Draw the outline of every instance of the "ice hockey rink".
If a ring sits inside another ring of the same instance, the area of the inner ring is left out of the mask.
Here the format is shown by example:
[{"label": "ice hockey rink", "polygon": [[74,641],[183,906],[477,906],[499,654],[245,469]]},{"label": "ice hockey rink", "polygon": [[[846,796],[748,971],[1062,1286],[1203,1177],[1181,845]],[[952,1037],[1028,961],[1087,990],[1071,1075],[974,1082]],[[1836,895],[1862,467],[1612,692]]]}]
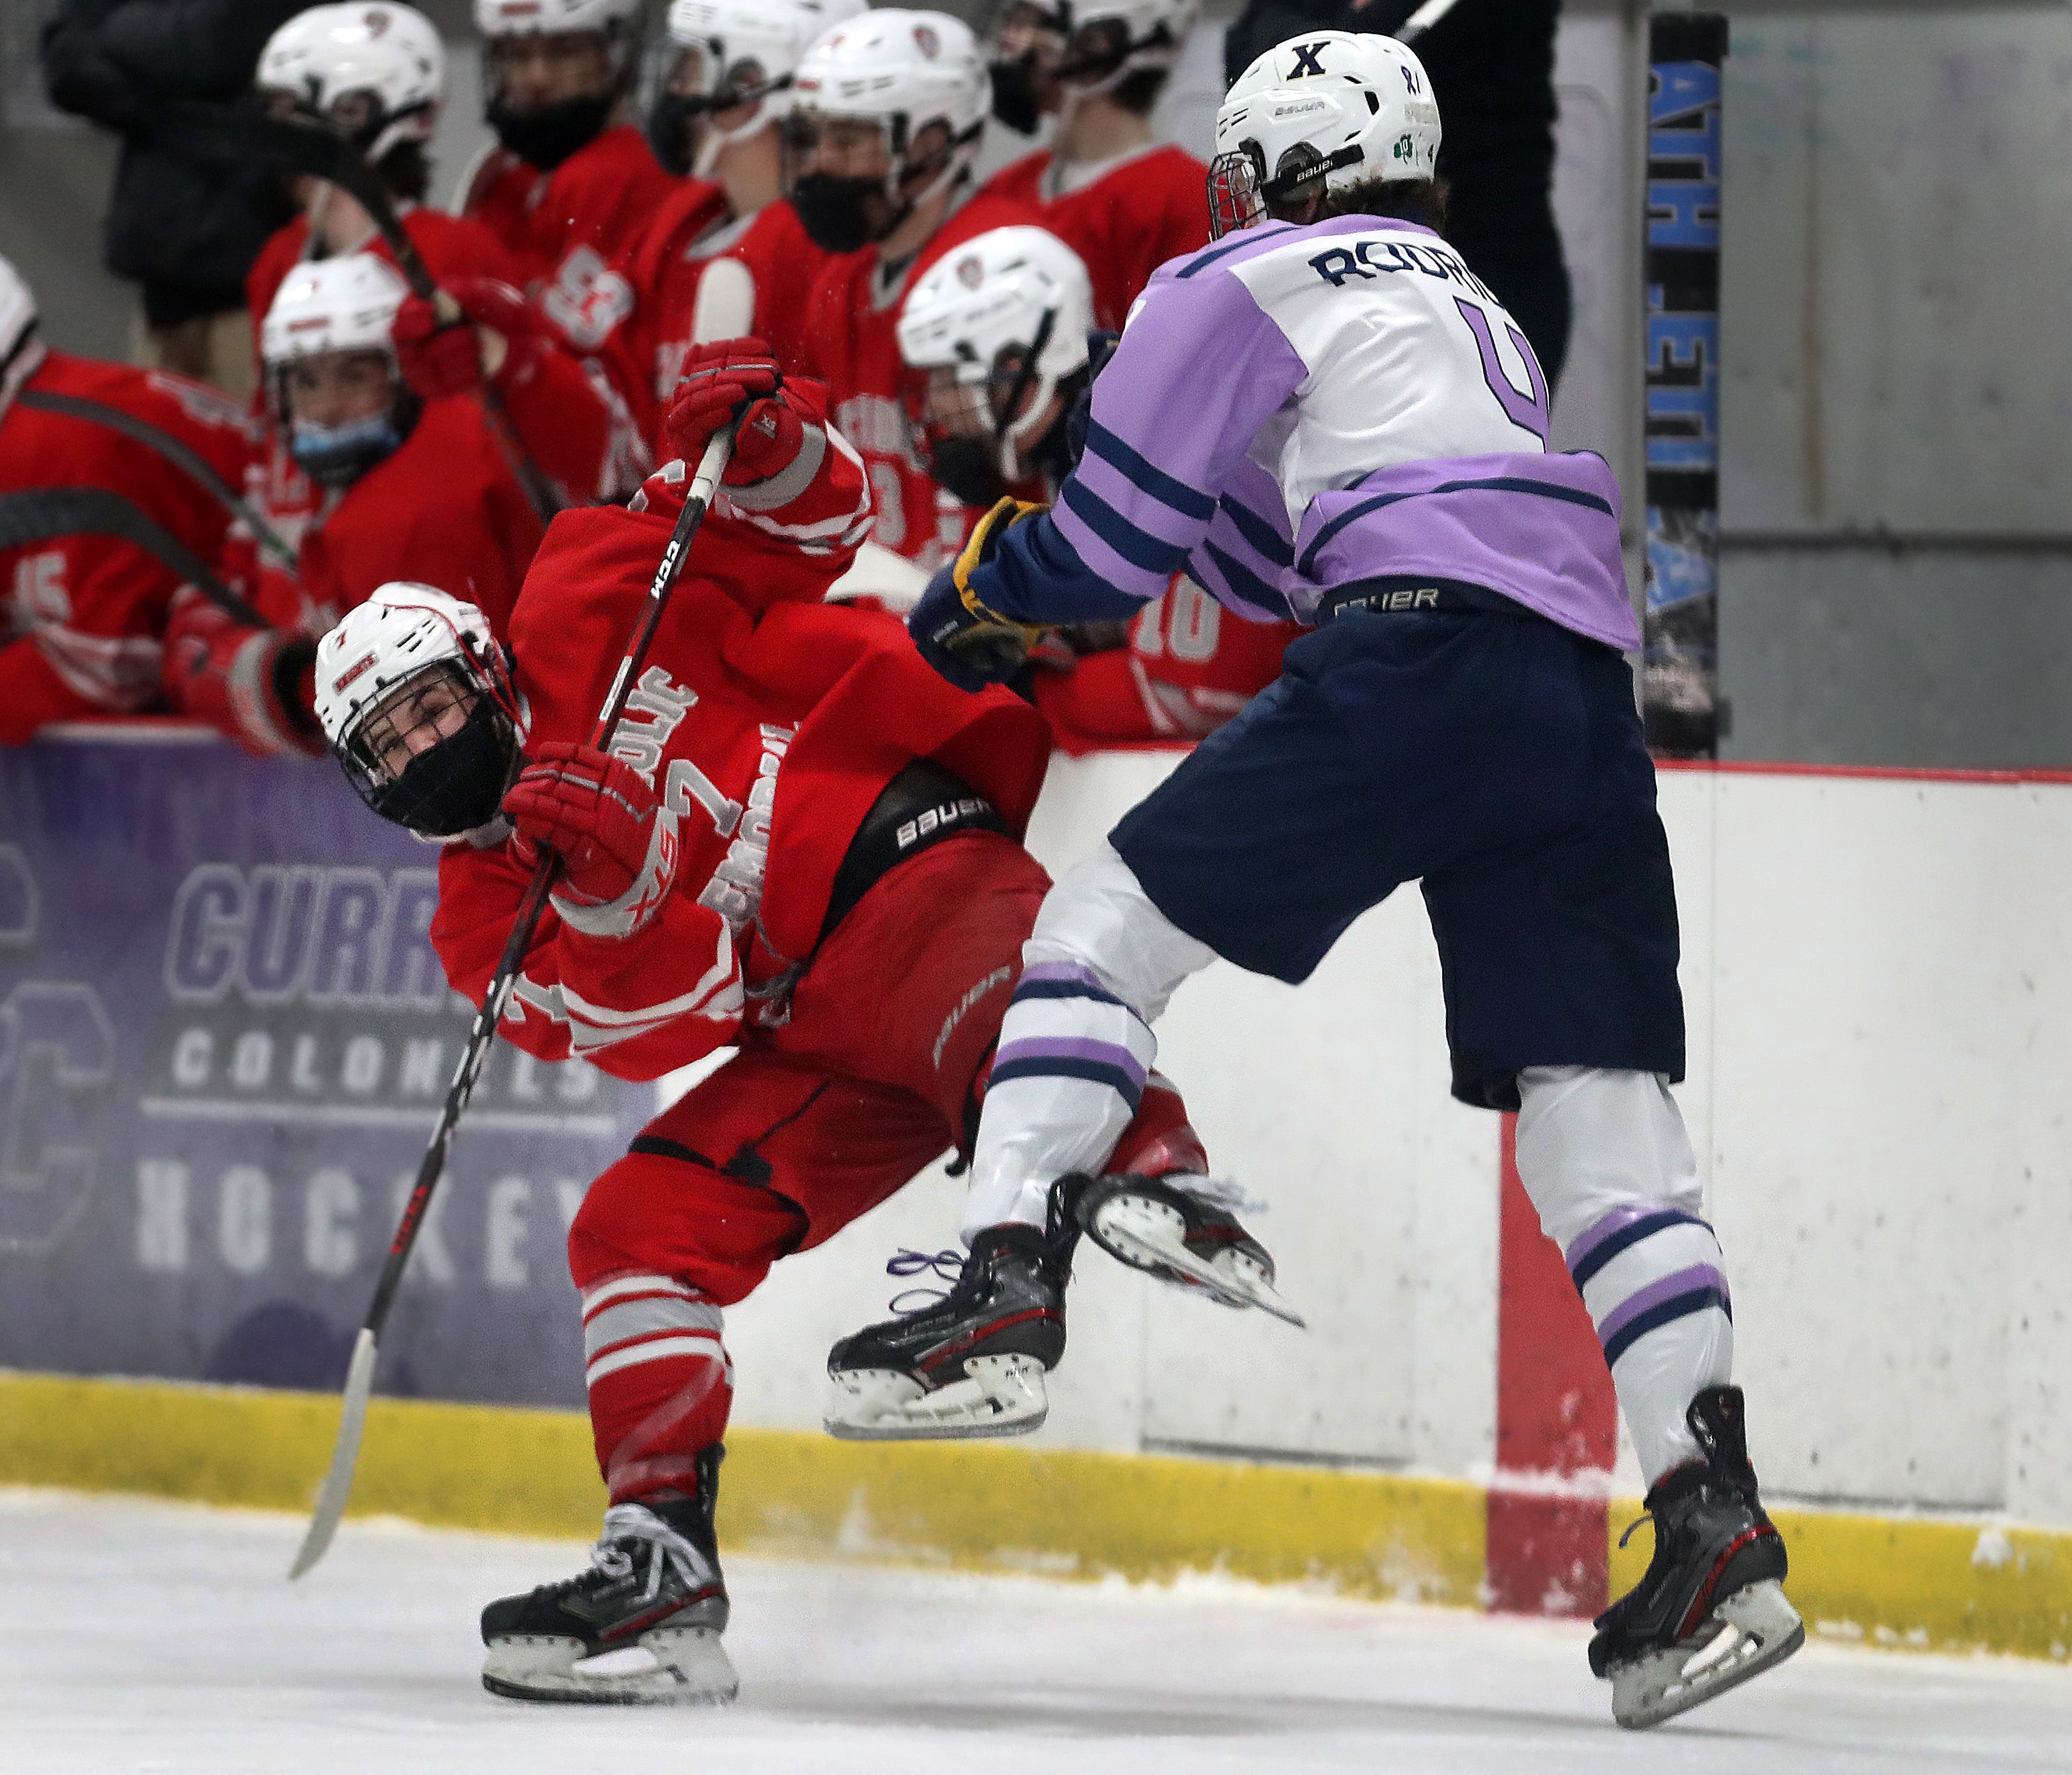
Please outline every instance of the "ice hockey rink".
[{"label": "ice hockey rink", "polygon": [[290,1516],[16,1489],[0,1492],[0,1769],[62,1775],[129,1771],[403,1775],[418,1769],[578,1775],[662,1766],[744,1775],[985,1769],[989,1775],[1136,1775],[1141,1771],[1363,1769],[1395,1775],[1897,1775],[1897,1772],[2072,1769],[2072,1672],[2038,1662],[1907,1655],[1817,1643],[1769,1678],[1650,1735],[1618,1732],[1585,1666],[1581,1627],[1257,1590],[1210,1580],[1153,1589],[740,1559],[729,1563],[742,1699],[730,1709],[535,1709],[489,1697],[476,1680],[475,1613],[487,1598],[575,1571],[580,1546],[426,1530],[397,1522],[349,1523],[319,1572],[294,1588],[282,1576],[302,1523]]}]

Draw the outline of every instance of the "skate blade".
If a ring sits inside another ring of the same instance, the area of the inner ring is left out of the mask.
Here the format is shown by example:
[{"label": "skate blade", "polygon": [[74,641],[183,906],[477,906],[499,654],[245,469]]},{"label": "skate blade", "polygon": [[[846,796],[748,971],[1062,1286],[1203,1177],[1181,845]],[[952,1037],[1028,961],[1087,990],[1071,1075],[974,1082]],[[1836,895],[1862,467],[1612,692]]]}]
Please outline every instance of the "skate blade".
[{"label": "skate blade", "polygon": [[627,1655],[615,1652],[587,1660],[581,1641],[558,1636],[508,1636],[490,1643],[481,1676],[485,1689],[504,1698],[561,1704],[720,1706],[736,1699],[739,1682],[716,1630],[709,1627],[656,1629],[640,1637],[637,1646],[653,1658],[652,1665],[627,1670],[610,1668],[606,1660],[619,1661]]},{"label": "skate blade", "polygon": [[1775,1580],[1765,1580],[1742,1589],[1717,1607],[1708,1619],[1719,1629],[1696,1650],[1689,1646],[1658,1652],[1612,1669],[1613,1712],[1617,1724],[1630,1730],[1646,1729],[1713,1699],[1793,1655],[1805,1642],[1803,1621]]},{"label": "skate blade", "polygon": [[823,1419],[827,1433],[841,1439],[868,1440],[1001,1437],[1031,1433],[1044,1423],[1048,1410],[1043,1364],[1033,1355],[1008,1354],[974,1357],[964,1363],[966,1379],[930,1391],[905,1371],[883,1369],[851,1370],[830,1376],[836,1395]]},{"label": "skate blade", "polygon": [[1089,1231],[1098,1245],[1118,1260],[1178,1287],[1204,1293],[1219,1304],[1235,1309],[1257,1309],[1299,1329],[1306,1329],[1306,1321],[1273,1285],[1256,1260],[1236,1251],[1225,1252],[1210,1263],[1188,1249],[1184,1241],[1185,1220],[1178,1210],[1149,1197],[1125,1191],[1112,1197],[1095,1211]]}]

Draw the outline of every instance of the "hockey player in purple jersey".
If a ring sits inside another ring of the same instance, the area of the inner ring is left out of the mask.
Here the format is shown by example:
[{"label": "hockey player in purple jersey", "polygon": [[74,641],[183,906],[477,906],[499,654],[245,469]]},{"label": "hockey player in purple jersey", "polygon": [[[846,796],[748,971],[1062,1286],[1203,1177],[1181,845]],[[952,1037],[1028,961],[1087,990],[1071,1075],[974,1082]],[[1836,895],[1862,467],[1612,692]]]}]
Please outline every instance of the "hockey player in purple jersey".
[{"label": "hockey player in purple jersey", "polygon": [[[1600,1617],[1589,1656],[1622,1726],[1650,1726],[1788,1657],[1804,1633],[1781,1587],[1786,1561],[1747,1457],[1725,1266],[1671,1085],[1685,1070],[1675,887],[1624,651],[1640,643],[1621,561],[1618,487],[1601,458],[1549,452],[1547,383],[1520,330],[1441,236],[1440,120],[1416,56],[1390,39],[1322,31],[1279,45],[1248,68],[1220,107],[1210,189],[1215,243],[1160,268],[1095,388],[1084,455],[1049,512],[1002,503],[914,610],[909,628],[936,669],[969,688],[1006,674],[1042,625],[1130,615],[1180,568],[1234,610],[1315,624],[1286,654],[1285,674],[1197,750],[1047,896],[1005,1023],[976,1145],[962,1280],[939,1305],[845,1339],[829,1362],[844,1397],[862,1376],[898,1369],[933,1387],[960,1378],[1039,1302],[1060,1318],[1070,1248],[1082,1232],[1124,1261],[1227,1302],[1283,1309],[1266,1257],[1223,1206],[1178,1185],[1087,1175],[1131,1114],[1157,1048],[1152,1028],[1178,984],[1216,956],[1293,983],[1305,980],[1352,920],[1406,881],[1420,882],[1441,960],[1455,1095],[1474,1105],[1517,1111],[1517,1169],[1594,1319],[1649,1487],[1655,1551],[1645,1578]],[[874,1434],[997,1434],[998,1426],[919,1413]]]}]

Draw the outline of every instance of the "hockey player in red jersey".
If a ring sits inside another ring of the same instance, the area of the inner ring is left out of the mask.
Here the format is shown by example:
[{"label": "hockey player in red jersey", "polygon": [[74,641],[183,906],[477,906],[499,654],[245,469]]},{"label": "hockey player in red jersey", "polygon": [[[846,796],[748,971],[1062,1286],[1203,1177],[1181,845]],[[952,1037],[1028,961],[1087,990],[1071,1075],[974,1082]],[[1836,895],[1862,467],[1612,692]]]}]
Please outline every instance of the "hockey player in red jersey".
[{"label": "hockey player in red jersey", "polygon": [[1079,253],[1093,276],[1096,326],[1120,331],[1131,306],[1160,263],[1207,245],[1206,166],[1177,146],[1157,144],[1149,119],[1198,11],[1197,0],[1008,0],[993,39],[993,117],[1010,128],[1033,134],[1043,117],[1055,120],[1050,145],[1009,164],[986,183],[985,193],[1034,205],[1048,226]]},{"label": "hockey player in red jersey", "polygon": [[[511,668],[479,614],[425,587],[388,586],[322,643],[319,707],[335,753],[374,809],[449,842],[432,936],[458,988],[484,988],[541,854],[551,850],[565,869],[525,962],[503,1030],[542,1058],[580,1054],[623,1078],[651,1079],[728,1044],[738,1053],[659,1117],[592,1185],[569,1233],[569,1265],[582,1298],[591,1418],[610,1504],[592,1570],[485,1610],[486,1683],[499,1693],[538,1700],[725,1700],[736,1686],[718,1637],[728,1616],[712,1517],[732,1380],[722,1318],[783,1255],[823,1243],[963,1138],[991,1062],[993,1036],[1046,877],[1018,843],[1048,756],[1041,717],[1007,694],[958,695],[931,685],[888,618],[821,602],[869,520],[863,467],[810,384],[779,380],[767,347],[746,340],[694,352],[670,421],[675,444],[692,458],[743,400],[750,401],[724,486],[692,549],[609,752],[584,744],[684,495],[683,462],[650,481],[646,508],[565,513],[553,526],[518,606]],[[937,1412],[1027,1423],[1044,1408],[1026,1386],[1051,1320],[1003,1303],[993,1349],[971,1369],[945,1350],[933,1389],[890,1376],[876,1434],[909,1434]],[[1176,1094],[1153,1077],[1116,1153],[1117,1164],[1198,1171],[1204,1161]],[[656,1661],[650,1670],[585,1671],[580,1660],[640,1644]]]},{"label": "hockey player in red jersey", "polygon": [[[1043,503],[1054,499],[1075,460],[1075,411],[1091,390],[1091,292],[1087,269],[1070,247],[1044,229],[1015,226],[979,235],[937,262],[907,297],[899,322],[899,342],[907,364],[928,377],[924,414],[930,462],[936,479],[966,503],[987,509],[1009,495]],[[1075,753],[1131,742],[1202,738],[1280,675],[1282,651],[1302,630],[1298,624],[1230,618],[1196,584],[1176,573],[1171,590],[1129,622],[1067,629],[1033,654],[1030,692],[1063,749]]]},{"label": "hockey player in red jersey", "polygon": [[316,742],[295,721],[307,709],[308,686],[292,709],[254,709],[247,693],[255,659],[278,643],[280,631],[319,635],[383,583],[412,574],[435,577],[481,606],[501,634],[542,529],[478,402],[464,396],[421,400],[403,380],[390,338],[404,287],[385,262],[361,253],[301,265],[283,285],[264,324],[265,386],[283,446],[320,491],[323,502],[302,538],[295,576],[248,561],[251,602],[279,630],[252,630],[189,594],[175,614],[167,682],[179,706],[210,721],[259,754]]},{"label": "hockey player in red jersey", "polygon": [[690,176],[660,206],[646,232],[598,282],[594,298],[570,322],[572,348],[599,356],[660,459],[663,413],[689,346],[751,334],[770,343],[787,368],[799,368],[806,303],[828,256],[814,245],[782,193],[782,129],[791,109],[792,84],[803,54],[828,27],[864,10],[860,0],[676,0],[668,12],[668,68],[649,117],[648,138],[665,166]]},{"label": "hockey player in red jersey", "polygon": [[955,556],[976,513],[937,490],[924,456],[919,415],[923,379],[902,360],[896,331],[900,303],[919,277],[959,244],[991,228],[1038,220],[1033,211],[1003,198],[968,195],[969,169],[982,139],[988,102],[986,78],[976,40],[966,26],[944,14],[876,9],[815,44],[800,69],[792,129],[791,201],[816,244],[839,257],[824,270],[807,313],[808,364],[828,388],[835,422],[857,446],[869,469],[878,516],[874,543],[929,570]]},{"label": "hockey player in red jersey", "polygon": [[93,361],[47,348],[39,337],[35,299],[11,265],[0,258],[0,507],[33,524],[39,496],[93,494],[102,511],[59,520],[78,528],[0,550],[0,743],[23,743],[50,722],[156,707],[161,699],[162,641],[182,573],[148,547],[150,526],[212,569],[219,568],[257,451],[256,429],[244,409],[214,389],[172,374]]},{"label": "hockey player in red jersey", "polygon": [[[336,131],[356,146],[392,191],[402,226],[434,277],[457,300],[467,324],[446,325],[430,302],[413,297],[399,315],[396,337],[405,376],[426,396],[467,393],[492,383],[527,452],[536,460],[556,505],[626,495],[639,478],[629,470],[631,419],[607,390],[590,378],[516,294],[527,277],[518,260],[483,224],[421,206],[430,175],[424,150],[435,128],[446,92],[443,47],[430,23],[409,6],[353,2],[315,6],[291,19],[269,39],[256,76],[259,95],[273,109]],[[364,251],[394,264],[393,253],[364,208],[346,191],[306,176],[296,181],[305,212],[270,240],[246,280],[256,338],[282,281],[298,262]],[[306,515],[317,504],[314,491],[286,476],[273,495],[277,507]],[[612,435],[599,478],[600,434]]]},{"label": "hockey player in red jersey", "polygon": [[[446,96],[444,50],[435,28],[418,10],[390,0],[372,4],[351,2],[312,7],[292,18],[269,38],[257,66],[256,90],[269,110],[332,129],[357,146],[393,195],[404,229],[438,281],[487,277],[521,286],[526,277],[514,255],[482,224],[424,206],[431,172],[426,155]],[[393,262],[392,253],[365,211],[347,192],[306,175],[296,175],[294,196],[304,212],[270,238],[245,279],[257,355],[259,330],[283,278],[302,261],[364,250]]]},{"label": "hockey player in red jersey", "polygon": [[517,257],[527,283],[557,327],[580,338],[598,277],[639,236],[678,183],[662,166],[625,112],[639,55],[640,0],[475,0],[475,20],[483,38],[487,117],[498,139],[463,183],[460,213],[482,221]]}]

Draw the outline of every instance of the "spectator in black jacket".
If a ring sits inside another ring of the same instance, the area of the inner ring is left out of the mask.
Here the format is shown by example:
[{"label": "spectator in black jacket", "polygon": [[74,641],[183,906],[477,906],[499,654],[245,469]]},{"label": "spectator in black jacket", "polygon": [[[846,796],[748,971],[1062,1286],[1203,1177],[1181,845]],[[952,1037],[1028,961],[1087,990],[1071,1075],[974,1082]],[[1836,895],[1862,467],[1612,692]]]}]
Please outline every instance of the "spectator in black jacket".
[{"label": "spectator in black jacket", "polygon": [[236,101],[248,92],[265,39],[308,0],[63,0],[41,36],[43,68],[52,103],[116,131],[125,138],[106,219],[105,261],[114,274],[141,285],[145,329],[138,360],[209,380],[241,397],[250,394],[253,373],[249,328],[244,314],[244,277],[263,242],[292,214],[277,179],[266,171],[197,157],[153,131],[168,101]]},{"label": "spectator in black jacket", "polygon": [[[1444,143],[1438,166],[1452,188],[1447,237],[1520,323],[1552,385],[1558,381],[1566,356],[1572,318],[1572,292],[1552,204],[1556,103],[1553,85],[1554,43],[1561,0],[1458,0],[1458,4],[1413,46],[1429,75],[1443,119]],[[1420,0],[1251,0],[1225,39],[1227,84],[1262,52],[1305,30],[1325,28],[1393,34]]]}]

